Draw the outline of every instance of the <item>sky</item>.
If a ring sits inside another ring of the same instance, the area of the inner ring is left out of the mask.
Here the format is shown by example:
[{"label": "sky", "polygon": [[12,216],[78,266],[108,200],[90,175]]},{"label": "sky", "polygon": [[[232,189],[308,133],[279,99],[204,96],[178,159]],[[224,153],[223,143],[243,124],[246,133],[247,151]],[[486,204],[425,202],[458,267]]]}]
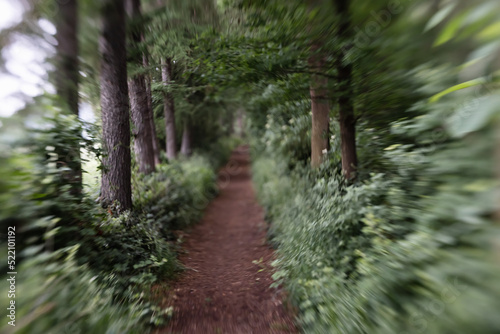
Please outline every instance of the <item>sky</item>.
[{"label": "sky", "polygon": [[[0,117],[8,117],[13,115],[17,111],[23,108],[28,101],[32,98],[46,92],[54,94],[56,89],[47,81],[47,71],[49,67],[47,60],[54,48],[50,44],[56,44],[55,37],[56,29],[52,23],[45,19],[41,19],[33,24],[36,24],[44,31],[45,39],[39,38],[36,39],[18,34],[12,39],[12,43],[6,46],[1,48],[1,55],[4,59],[7,72],[0,72]],[[22,22],[24,9],[20,2],[11,0],[0,0],[0,31]],[[89,105],[82,105],[80,109],[80,118],[89,122],[94,122],[94,114]]]},{"label": "sky", "polygon": [[[34,93],[34,88],[29,82],[34,80],[33,75],[27,75],[26,81],[11,74],[0,73],[0,117],[6,117],[10,116],[16,111],[24,106],[24,101],[18,97],[12,96],[24,91],[30,93]],[[0,0],[0,30],[10,27],[18,23],[22,20],[22,15],[23,9],[21,5],[14,1],[4,0]],[[21,57],[19,61],[7,61],[6,65],[9,72],[19,70],[23,71],[23,63],[25,63],[31,52],[27,54],[23,54],[21,45],[16,43],[13,46],[2,48],[2,56],[6,59]]]}]

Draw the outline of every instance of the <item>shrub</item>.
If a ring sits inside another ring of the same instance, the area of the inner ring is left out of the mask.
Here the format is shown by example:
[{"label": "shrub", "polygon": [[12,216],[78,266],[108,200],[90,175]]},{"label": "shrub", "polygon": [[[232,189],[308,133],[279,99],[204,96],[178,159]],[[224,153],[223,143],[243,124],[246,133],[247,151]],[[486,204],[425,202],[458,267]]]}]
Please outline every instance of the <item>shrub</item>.
[{"label": "shrub", "polygon": [[[71,196],[63,175],[65,168],[54,168],[53,161],[58,158],[46,152],[62,152],[79,141],[98,154],[93,137],[81,139],[81,123],[73,117],[56,115],[41,132],[34,132],[35,138],[28,147],[32,155],[26,156],[26,146],[20,146],[17,151],[0,154],[0,160],[10,163],[0,166],[8,177],[0,181],[0,190],[10,192],[0,194],[0,225],[16,226],[16,268],[19,273],[16,278],[16,331],[20,333],[147,333],[155,326],[163,323],[171,316],[172,308],[163,309],[157,305],[151,287],[174,277],[182,268],[176,258],[177,247],[173,230],[185,228],[198,220],[209,201],[216,193],[215,170],[229,154],[235,144],[236,140],[222,140],[214,146],[215,154],[200,152],[191,158],[160,165],[155,173],[148,175],[133,174],[133,190],[134,210],[116,216],[101,207],[86,194],[80,200]],[[5,322],[0,327],[2,332],[12,331],[12,327]],[[2,271],[6,272],[7,259],[2,258]],[[9,302],[6,293],[0,299],[7,306]],[[1,244],[2,256],[7,256],[5,244]],[[5,307],[0,314],[5,320],[8,311]]]},{"label": "shrub", "polygon": [[[442,122],[447,122],[453,115],[437,116],[443,109],[442,105],[432,110],[425,117],[395,123],[392,131],[403,139],[403,144],[394,144],[371,152],[380,172],[371,174],[361,169],[358,182],[349,185],[339,174],[337,155],[330,153],[327,161],[317,172],[298,165],[290,172],[282,167],[287,158],[263,156],[253,164],[254,181],[270,222],[270,235],[277,250],[275,284],[284,284],[293,302],[300,310],[299,318],[305,333],[449,333],[462,332],[497,333],[500,323],[495,310],[500,309],[500,290],[497,283],[500,278],[500,270],[492,245],[499,237],[499,228],[493,221],[495,184],[492,154],[494,139],[494,127],[486,122],[476,125],[475,131],[453,136],[453,128],[442,134]],[[360,124],[360,135],[367,134]],[[365,155],[371,154],[363,147]],[[404,140],[405,136],[414,140]]]}]

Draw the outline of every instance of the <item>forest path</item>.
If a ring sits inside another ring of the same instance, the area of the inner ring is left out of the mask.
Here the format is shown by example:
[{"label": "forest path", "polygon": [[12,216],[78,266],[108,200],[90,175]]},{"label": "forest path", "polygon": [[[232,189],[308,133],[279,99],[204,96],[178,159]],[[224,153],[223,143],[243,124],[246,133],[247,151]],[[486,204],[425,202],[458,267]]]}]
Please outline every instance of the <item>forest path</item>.
[{"label": "forest path", "polygon": [[263,211],[257,202],[251,180],[248,147],[240,147],[234,151],[228,164],[219,173],[219,184],[220,192],[217,198],[209,204],[200,223],[194,227],[187,236],[183,247],[185,251],[180,257],[181,262],[188,268],[173,285],[169,305],[174,305],[174,315],[167,327],[158,333],[187,334],[245,334],[296,333],[293,318],[285,309],[280,295],[275,289],[271,289],[272,275],[270,263],[273,257],[273,251],[266,242],[266,224],[263,219]]}]

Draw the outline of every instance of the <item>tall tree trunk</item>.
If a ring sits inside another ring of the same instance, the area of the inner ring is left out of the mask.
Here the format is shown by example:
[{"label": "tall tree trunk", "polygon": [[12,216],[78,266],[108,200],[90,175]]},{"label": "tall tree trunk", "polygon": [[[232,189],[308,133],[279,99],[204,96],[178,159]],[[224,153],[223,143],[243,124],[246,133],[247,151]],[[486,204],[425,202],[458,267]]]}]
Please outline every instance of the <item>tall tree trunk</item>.
[{"label": "tall tree trunk", "polygon": [[[166,128],[166,155],[169,160],[177,158],[176,128],[175,125],[175,108],[174,99],[172,93],[164,93],[164,109]],[[172,63],[171,58],[162,59],[162,79],[164,85],[170,85],[172,78]]]},{"label": "tall tree trunk", "polygon": [[[78,106],[79,100],[78,93],[79,71],[78,54],[79,50],[78,45],[77,29],[78,19],[78,5],[76,0],[68,0],[66,1],[57,1],[59,15],[56,20],[56,38],[58,43],[56,50],[57,71],[55,73],[55,82],[56,90],[64,105],[70,112],[77,116],[79,115],[79,110]],[[69,167],[71,171],[67,173],[66,178],[71,187],[71,194],[81,198],[82,190],[82,172],[80,150],[80,145],[77,143],[66,157],[67,163],[65,167]]]},{"label": "tall tree trunk", "polygon": [[[147,104],[149,112],[151,116],[150,119],[151,119],[150,124],[152,136],[152,140],[154,155],[155,164],[158,165],[161,163],[160,158],[160,147],[157,135],[156,134],[156,129],[154,119],[153,105],[152,101],[151,82],[151,78],[149,75],[145,75],[145,79],[147,99]],[[143,59],[144,66],[145,68],[149,67],[149,63],[147,55],[143,55]]]},{"label": "tall tree trunk", "polygon": [[101,56],[101,108],[103,135],[103,147],[104,151],[103,164],[103,173],[101,183],[101,196],[103,204],[110,205],[116,201],[120,204],[118,211],[132,209],[131,188],[131,164],[130,141],[130,129],[127,78],[126,48],[125,10],[123,0],[103,0],[101,4],[103,20],[103,28],[99,45]]},{"label": "tall tree trunk", "polygon": [[191,125],[189,119],[185,119],[182,139],[181,150],[181,154],[185,156],[190,156],[192,153],[192,130]]},{"label": "tall tree trunk", "polygon": [[56,88],[57,93],[72,113],[78,116],[78,84],[79,80],[78,63],[78,52],[77,25],[78,20],[77,7],[77,0],[68,0],[66,1],[57,1],[59,16],[56,21],[56,39],[58,43],[56,48],[57,70],[55,74]]},{"label": "tall tree trunk", "polygon": [[[321,165],[323,157],[323,152],[329,148],[329,105],[327,95],[327,78],[316,74],[311,77],[310,95],[311,97],[312,121],[311,148],[311,167],[316,168]],[[322,68],[324,65],[324,58],[316,53],[318,46],[314,44],[310,51],[313,52],[308,61],[310,68],[317,72],[321,72]]]},{"label": "tall tree trunk", "polygon": [[[131,113],[133,124],[132,134],[134,139],[134,148],[136,160],[141,173],[149,174],[155,170],[154,152],[153,145],[153,137],[151,125],[151,113],[148,107],[148,102],[145,77],[143,74],[135,74],[128,82],[131,107]],[[141,40],[141,25],[137,23],[141,19],[140,0],[127,0],[127,11],[132,23],[130,37],[129,59],[138,66],[143,66],[143,55],[137,50]]]},{"label": "tall tree trunk", "polygon": [[[357,159],[356,145],[355,122],[354,111],[352,99],[353,92],[352,85],[352,66],[349,62],[345,60],[345,47],[341,47],[337,58],[337,64],[339,87],[339,98],[338,98],[341,145],[342,167],[343,173],[348,180],[353,180],[356,176],[355,174],[358,162]],[[350,24],[349,7],[349,0],[334,0],[340,19],[338,34],[342,43],[348,43],[352,35]]]}]

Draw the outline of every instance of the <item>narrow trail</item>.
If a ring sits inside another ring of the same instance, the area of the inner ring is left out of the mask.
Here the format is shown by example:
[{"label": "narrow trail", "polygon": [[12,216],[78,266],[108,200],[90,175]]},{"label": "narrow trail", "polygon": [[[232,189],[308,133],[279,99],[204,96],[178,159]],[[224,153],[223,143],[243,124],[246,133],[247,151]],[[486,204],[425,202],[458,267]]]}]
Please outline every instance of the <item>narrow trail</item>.
[{"label": "narrow trail", "polygon": [[169,304],[174,306],[174,317],[167,327],[158,333],[187,334],[256,334],[279,333],[297,333],[293,322],[293,318],[286,310],[278,291],[269,287],[272,282],[270,262],[273,256],[273,251],[266,242],[266,225],[263,219],[263,210],[257,203],[251,181],[250,170],[250,161],[247,147],[240,147],[234,151],[228,164],[219,174],[219,186],[221,190],[218,197],[208,206],[201,222],[192,229],[183,245],[186,252],[180,256],[180,260],[189,269],[174,283]]}]

